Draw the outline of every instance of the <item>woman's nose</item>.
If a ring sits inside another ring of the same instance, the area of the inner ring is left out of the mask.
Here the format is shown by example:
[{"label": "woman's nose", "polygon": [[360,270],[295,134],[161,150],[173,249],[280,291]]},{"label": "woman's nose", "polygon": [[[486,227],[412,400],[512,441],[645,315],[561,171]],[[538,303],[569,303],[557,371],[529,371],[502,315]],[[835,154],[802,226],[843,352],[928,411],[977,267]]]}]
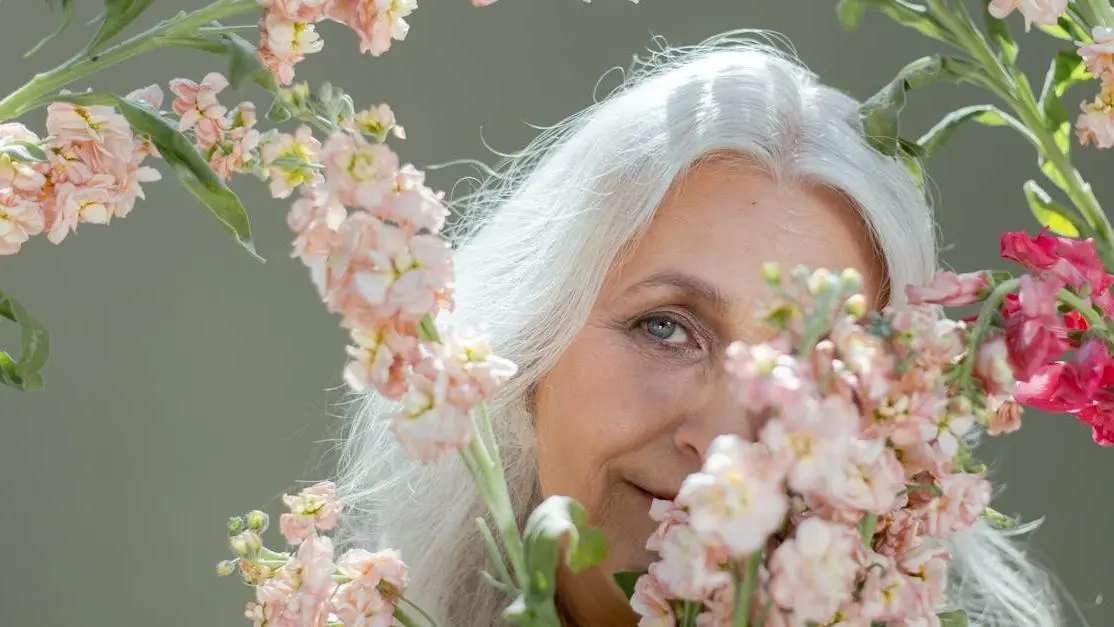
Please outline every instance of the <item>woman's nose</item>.
[{"label": "woman's nose", "polygon": [[766,419],[743,410],[726,383],[721,381],[700,400],[687,409],[674,433],[675,444],[684,452],[696,455],[702,461],[712,441],[719,435],[734,434],[748,441],[755,441]]}]

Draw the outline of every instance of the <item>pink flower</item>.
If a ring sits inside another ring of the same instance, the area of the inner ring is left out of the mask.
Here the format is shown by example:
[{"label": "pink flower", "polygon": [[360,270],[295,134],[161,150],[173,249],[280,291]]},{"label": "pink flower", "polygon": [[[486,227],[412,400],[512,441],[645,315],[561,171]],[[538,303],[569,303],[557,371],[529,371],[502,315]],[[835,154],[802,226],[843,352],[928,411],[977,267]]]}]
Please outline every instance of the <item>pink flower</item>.
[{"label": "pink flower", "polygon": [[[0,188],[12,187],[21,192],[38,192],[46,183],[44,172],[47,168],[41,164],[16,160],[4,153],[0,153]],[[13,142],[26,142],[37,146],[43,142],[38,136],[19,123],[5,123],[0,125],[0,147]]]},{"label": "pink flower", "polygon": [[493,354],[486,338],[471,331],[453,326],[441,326],[437,329],[441,344],[428,344],[427,348],[450,377],[450,387],[447,398],[462,411],[469,412],[482,401],[492,401],[496,393],[517,370],[514,363]]},{"label": "pink flower", "polygon": [[923,517],[913,510],[907,509],[899,509],[877,519],[875,547],[878,553],[888,556],[894,556],[909,552],[918,546],[921,541],[921,529],[923,525]]},{"label": "pink flower", "polygon": [[328,599],[332,596],[335,586],[332,579],[335,568],[333,560],[334,546],[330,538],[313,534],[306,538],[300,545],[294,558],[288,562],[284,569],[291,573],[292,579],[296,585],[295,594],[287,599],[284,615],[294,625],[302,625],[316,627],[324,627],[325,619],[328,613]]},{"label": "pink flower", "polygon": [[654,498],[651,503],[649,514],[651,519],[659,523],[658,527],[646,542],[646,549],[651,551],[660,552],[664,536],[676,525],[688,525],[688,515],[686,511],[679,507],[672,501]]},{"label": "pink flower", "polygon": [[45,227],[45,219],[41,205],[26,197],[17,193],[12,187],[0,187],[0,255],[10,255],[19,252],[21,245],[32,236],[42,233]]},{"label": "pink flower", "polygon": [[987,428],[988,435],[994,436],[1017,431],[1021,425],[1021,421],[1022,409],[1020,404],[1014,400],[1006,400],[999,405],[995,410],[990,413]]},{"label": "pink flower", "polygon": [[1093,43],[1087,44],[1080,42],[1075,42],[1079,47],[1078,51],[1088,71],[1097,78],[1101,80],[1114,80],[1114,28],[1103,26],[1094,26],[1091,31]]},{"label": "pink flower", "polygon": [[360,52],[378,56],[390,48],[392,40],[404,40],[410,27],[404,19],[417,8],[417,0],[334,0],[328,5],[327,14],[330,19],[345,24],[360,36]]},{"label": "pink flower", "polygon": [[261,158],[270,178],[270,190],[273,198],[287,198],[297,186],[314,184],[322,178],[315,166],[314,162],[321,145],[308,126],[302,125],[297,130],[295,134],[281,133],[264,143],[261,150]]},{"label": "pink flower", "polygon": [[871,621],[899,621],[909,617],[917,612],[919,604],[919,592],[911,578],[899,569],[894,558],[888,555],[872,554],[868,560],[865,570],[866,576],[860,595],[860,613],[862,617]]},{"label": "pink flower", "polygon": [[843,467],[847,461],[851,439],[858,433],[860,416],[856,407],[849,401],[832,395],[818,402],[814,399],[808,398],[782,406],[779,417],[768,421],[761,433],[760,440],[775,455],[789,462],[787,479],[790,489],[800,493],[809,493],[820,489],[828,482],[832,469]]},{"label": "pink flower", "polygon": [[856,439],[850,442],[849,456],[843,463],[843,471],[829,470],[828,489],[822,494],[826,504],[837,509],[863,513],[885,514],[895,507],[899,493],[905,488],[905,472],[893,449],[887,446],[885,440],[870,440]]},{"label": "pink flower", "polygon": [[758,412],[798,400],[812,393],[813,387],[803,364],[774,345],[765,343],[752,345],[742,342],[733,342],[726,350],[725,368],[731,377],[730,382],[740,408],[747,411]]},{"label": "pink flower", "polygon": [[860,402],[871,405],[883,399],[890,394],[895,376],[895,357],[880,339],[866,333],[865,329],[849,317],[840,317],[833,326],[830,337],[838,352],[838,357],[850,372],[855,375],[857,382],[857,390]]},{"label": "pink flower", "polygon": [[1114,147],[1114,105],[1107,103],[1101,96],[1094,102],[1085,102],[1081,104],[1082,113],[1078,117],[1075,128],[1076,136],[1081,145],[1092,145],[1100,149],[1108,149]]},{"label": "pink flower", "polygon": [[[921,615],[932,615],[946,602],[947,576],[948,562],[951,556],[946,548],[925,545],[898,558],[898,567],[915,582],[916,599]],[[910,618],[916,616],[917,612],[910,611]]]},{"label": "pink flower", "polygon": [[380,142],[386,141],[388,135],[393,135],[399,139],[406,139],[405,129],[398,124],[394,112],[388,104],[379,104],[359,111],[353,116],[340,121],[342,127],[349,132],[357,132],[374,137]]},{"label": "pink flower", "polygon": [[65,103],[53,103],[47,107],[46,129],[51,136],[51,144],[85,143],[93,152],[87,154],[84,161],[95,169],[107,171],[103,166],[107,163],[124,163],[128,162],[134,149],[131,127],[127,120],[112,107],[99,105],[86,107]]},{"label": "pink flower", "polygon": [[106,224],[110,221],[112,214],[110,207],[112,200],[106,187],[96,186],[78,187],[68,183],[63,183],[56,188],[57,199],[56,204],[57,212],[49,227],[48,240],[54,244],[60,244],[70,232],[75,232],[80,221],[97,224]]},{"label": "pink flower", "polygon": [[287,216],[287,225],[296,235],[291,256],[299,258],[326,256],[332,247],[336,232],[347,216],[345,208],[333,199],[323,184],[299,187],[299,198],[293,202]]},{"label": "pink flower", "polygon": [[691,527],[708,543],[725,546],[734,556],[745,556],[762,546],[770,534],[779,528],[788,510],[788,501],[782,486],[785,470],[764,446],[747,442],[735,435],[723,435],[715,438],[709,447],[702,471],[688,476],[683,482],[676,502],[689,510]]},{"label": "pink flower", "polygon": [[288,577],[276,576],[255,587],[256,593],[256,601],[248,603],[244,616],[253,622],[254,627],[272,627],[276,626],[285,627],[289,624],[284,619],[287,603],[294,594],[295,590],[293,583]]},{"label": "pink flower", "polygon": [[425,463],[431,463],[445,452],[462,448],[468,444],[473,436],[468,414],[449,402],[450,379],[449,374],[427,360],[419,365],[409,376],[411,388],[401,399],[402,410],[391,417],[391,429],[409,456]]},{"label": "pink flower", "polygon": [[313,533],[315,529],[325,531],[335,527],[341,506],[336,502],[336,486],[331,482],[321,482],[303,490],[297,495],[283,495],[283,503],[291,510],[280,517],[280,528],[285,539],[291,544],[297,544]]},{"label": "pink flower", "polygon": [[209,147],[223,136],[220,122],[227,109],[219,103],[217,95],[229,85],[228,80],[219,72],[210,72],[205,76],[200,84],[188,79],[180,78],[172,79],[169,84],[170,90],[177,96],[172,104],[173,111],[180,116],[178,127],[182,132],[193,128],[201,146]]},{"label": "pink flower", "polygon": [[636,581],[634,593],[630,601],[632,607],[641,617],[638,624],[639,627],[671,627],[677,623],[664,586],[651,574],[644,574]]},{"label": "pink flower", "polygon": [[340,585],[332,602],[333,611],[346,627],[389,627],[394,624],[393,613],[399,597],[403,595],[407,587],[407,566],[401,561],[398,551],[388,550],[371,553],[362,549],[353,549],[344,554],[338,562],[338,572],[345,582]]},{"label": "pink flower", "polygon": [[1108,447],[1114,446],[1114,401],[1107,396],[1103,401],[1095,403],[1081,410],[1077,415],[1080,420],[1092,427],[1092,436],[1095,443],[1101,446]]},{"label": "pink flower", "polygon": [[1055,25],[1060,17],[1066,12],[1068,0],[991,0],[987,8],[992,17],[1003,19],[1015,10],[1019,10],[1024,15],[1026,32],[1030,29],[1033,22],[1043,25]]},{"label": "pink flower", "polygon": [[924,521],[926,534],[934,538],[945,539],[970,528],[983,515],[991,497],[991,486],[981,475],[969,473],[952,473],[938,478],[937,483],[942,495],[932,498],[923,510]]},{"label": "pink flower", "polygon": [[325,7],[331,0],[259,0],[259,5],[278,19],[286,21],[312,23],[317,22],[325,18]]},{"label": "pink flower", "polygon": [[1024,232],[1003,233],[1001,240],[1001,257],[1015,261],[1035,273],[1045,272],[1054,276],[1070,286],[1081,289],[1086,287],[1095,292],[1110,286],[1114,279],[1109,278],[1092,240],[1083,240],[1047,234],[1047,229],[1043,229],[1037,236],[1031,238]]},{"label": "pink flower", "polygon": [[385,203],[368,210],[381,218],[391,220],[397,223],[405,230],[416,233],[423,230],[433,233],[440,231],[449,213],[442,201],[442,194],[434,192],[424,184],[425,174],[407,163],[399,169],[395,186],[395,194]]},{"label": "pink flower", "polygon": [[1003,309],[1006,320],[1006,339],[1011,364],[1016,377],[1021,381],[1026,381],[1052,359],[1060,355],[1067,347],[1066,334],[1057,310],[1057,295],[1063,284],[1056,277],[1048,277],[1042,280],[1035,279],[1029,275],[1023,275],[1020,279],[1020,291],[1015,297],[1006,299]]},{"label": "pink flower", "polygon": [[1047,364],[1039,370],[1027,381],[1019,385],[1013,394],[1017,401],[1035,408],[1052,412],[1069,412],[1090,404],[1100,388],[1114,383],[1114,363],[1103,341],[1092,337],[1070,361]]},{"label": "pink flower", "polygon": [[322,148],[320,158],[325,166],[325,175],[330,189],[344,205],[372,210],[386,200],[396,182],[399,168],[398,157],[386,145],[368,142],[358,135],[339,133],[330,137]]},{"label": "pink flower", "polygon": [[406,378],[407,368],[421,358],[417,339],[413,334],[402,332],[394,321],[387,319],[370,328],[364,327],[353,329],[350,334],[356,345],[347,347],[348,353],[352,360],[344,370],[344,379],[352,390],[359,392],[375,389],[386,398],[398,399],[407,391],[409,383]]},{"label": "pink flower", "polygon": [[277,83],[282,86],[290,85],[294,76],[294,65],[304,59],[305,55],[318,52],[323,48],[323,44],[312,23],[285,19],[276,12],[267,12],[259,21],[260,43],[257,48],[257,56],[263,66],[272,72]]},{"label": "pink flower", "polygon": [[711,596],[717,588],[729,585],[731,580],[727,551],[722,546],[705,544],[694,529],[687,525],[675,525],[663,536],[659,553],[661,560],[650,565],[649,572],[668,592],[671,598],[701,601]]},{"label": "pink flower", "polygon": [[774,552],[770,560],[771,578],[769,592],[775,603],[785,609],[792,609],[796,619],[827,624],[843,604],[851,600],[861,557],[861,541],[855,529],[846,525],[830,523],[817,518],[808,518],[797,527],[794,537],[781,544]]},{"label": "pink flower", "polygon": [[156,83],[143,88],[134,90],[125,95],[125,99],[143,104],[155,111],[159,111],[164,99],[164,94],[162,88]]},{"label": "pink flower", "polygon": [[1013,373],[1009,360],[1009,353],[1005,337],[1002,333],[996,335],[980,344],[977,350],[974,366],[974,376],[981,382],[986,393],[992,396],[1011,392],[1015,385]]},{"label": "pink flower", "polygon": [[[445,240],[433,235],[417,235],[410,237],[400,229],[364,213],[367,218],[357,225],[366,246],[355,247],[353,255],[356,266],[352,270],[352,288],[364,302],[382,312],[384,316],[400,316],[405,320],[417,320],[426,314],[435,315],[439,309],[451,303],[452,276],[451,250]],[[356,223],[352,215],[341,228],[343,234],[345,225]]]},{"label": "pink flower", "polygon": [[989,283],[985,272],[978,272],[959,274],[948,271],[937,272],[930,282],[922,286],[906,286],[906,295],[911,304],[933,304],[948,307],[956,307],[968,305],[977,302],[986,295]]}]

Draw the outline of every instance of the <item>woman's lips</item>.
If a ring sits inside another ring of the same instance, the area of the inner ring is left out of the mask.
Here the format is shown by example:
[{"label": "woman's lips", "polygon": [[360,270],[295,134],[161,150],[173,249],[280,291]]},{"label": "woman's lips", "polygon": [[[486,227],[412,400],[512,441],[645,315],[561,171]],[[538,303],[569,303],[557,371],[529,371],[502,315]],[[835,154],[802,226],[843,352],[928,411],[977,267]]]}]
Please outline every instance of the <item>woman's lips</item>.
[{"label": "woman's lips", "polygon": [[676,494],[675,492],[646,487],[640,484],[634,483],[632,481],[631,485],[650,498],[659,500],[672,501],[676,499]]}]

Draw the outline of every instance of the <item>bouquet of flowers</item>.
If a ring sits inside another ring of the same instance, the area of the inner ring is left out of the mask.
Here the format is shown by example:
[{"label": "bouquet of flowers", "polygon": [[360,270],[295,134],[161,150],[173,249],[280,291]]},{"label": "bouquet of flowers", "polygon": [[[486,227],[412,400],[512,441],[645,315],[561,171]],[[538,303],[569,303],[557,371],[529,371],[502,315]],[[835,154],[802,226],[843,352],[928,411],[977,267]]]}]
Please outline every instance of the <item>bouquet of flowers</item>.
[{"label": "bouquet of flowers", "polygon": [[[950,556],[942,541],[984,519],[1003,527],[1016,522],[989,508],[991,489],[970,447],[976,431],[996,435],[1018,430],[1023,405],[1074,416],[1091,427],[1096,444],[1114,445],[1114,363],[1110,322],[1114,313],[1114,229],[1070,158],[1073,125],[1062,100],[1071,85],[1096,79],[1100,95],[1084,104],[1073,128],[1080,143],[1114,147],[1114,9],[1104,0],[989,0],[981,28],[959,0],[841,0],[837,15],[851,27],[869,6],[957,51],[914,61],[862,108],[864,130],[879,151],[905,159],[918,179],[921,165],[965,122],[1013,127],[1035,146],[1043,175],[1064,195],[1060,202],[1031,179],[1022,188],[1041,231],[1004,233],[1000,251],[1019,271],[941,272],[926,285],[905,287],[909,305],[869,312],[854,271],[762,268],[772,296],[762,320],[777,332],[768,343],[730,345],[726,362],[741,412],[765,424],[754,443],[727,434],[715,440],[700,471],[686,479],[675,501],[655,501],[648,515],[661,524],[646,546],[661,557],[646,572],[615,575],[645,625],[964,625],[962,611],[948,611],[944,576]],[[386,141],[406,137],[387,104],[358,108],[340,88],[294,83],[296,63],[323,46],[316,26],[332,21],[357,32],[361,51],[377,56],[405,37],[414,0],[216,0],[201,9],[179,13],[122,42],[115,39],[152,4],[152,0],[106,0],[95,32],[83,51],[0,100],[0,254],[14,254],[33,235],[59,244],[83,223],[105,224],[126,216],[159,172],[147,160],[160,158],[224,228],[254,255],[247,213],[227,183],[235,174],[251,174],[268,184],[274,198],[293,198],[286,221],[294,234],[292,255],[304,262],[323,302],[352,335],[343,379],[352,388],[399,401],[391,427],[410,456],[426,464],[454,452],[471,475],[491,516],[477,527],[493,563],[487,581],[507,595],[506,620],[523,625],[558,625],[555,573],[560,560],[574,573],[593,565],[606,554],[606,541],[580,504],[559,495],[541,503],[521,530],[515,519],[485,404],[516,371],[515,365],[493,354],[483,338],[444,321],[453,304],[452,249],[440,234],[449,213],[417,167],[401,163]],[[353,550],[337,556],[330,536],[340,511],[333,484],[325,482],[286,497],[279,526],[289,550],[268,549],[261,540],[269,517],[258,509],[228,521],[233,558],[218,565],[219,574],[237,573],[255,591],[245,615],[257,625],[420,625],[435,621],[407,597],[407,568],[398,552]],[[125,94],[62,91],[67,85],[161,45],[185,47],[229,57],[229,71],[168,82],[174,98],[165,112],[161,86],[153,85]],[[952,112],[916,141],[900,136],[897,118],[909,91],[941,79],[971,83],[992,92],[1005,106],[975,105]],[[39,389],[49,348],[47,333],[22,304],[0,291],[0,313],[22,328],[19,358],[0,351],[0,381],[21,389]],[[1003,19],[1017,9],[1030,25],[1072,44],[1054,59],[1039,93],[1015,66],[1019,48]],[[262,129],[253,103],[222,104],[225,90],[251,82],[272,99],[264,119],[291,130]],[[14,119],[45,105],[45,134],[36,133]],[[960,320],[942,316],[942,308],[974,306],[978,315]],[[64,29],[73,11],[73,0],[47,0],[62,11]],[[249,25],[224,23],[240,15],[254,18]],[[245,30],[258,32],[257,44],[239,36]]]}]

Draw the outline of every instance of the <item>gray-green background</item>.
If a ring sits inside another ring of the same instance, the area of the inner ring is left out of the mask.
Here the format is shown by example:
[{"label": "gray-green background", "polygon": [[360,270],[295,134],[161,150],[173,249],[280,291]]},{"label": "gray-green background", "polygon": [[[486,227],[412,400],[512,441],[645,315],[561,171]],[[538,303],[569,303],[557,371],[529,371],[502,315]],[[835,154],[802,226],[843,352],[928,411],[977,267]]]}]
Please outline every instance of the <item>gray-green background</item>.
[{"label": "gray-green background", "polygon": [[[329,467],[319,461],[331,438],[346,337],[317,300],[305,269],[287,258],[291,236],[284,223],[286,203],[271,200],[255,180],[234,183],[251,213],[263,265],[242,252],[178,185],[169,181],[149,187],[149,199],[109,228],[84,225],[60,247],[34,240],[17,256],[0,259],[0,286],[22,300],[53,333],[54,351],[44,393],[0,392],[0,627],[231,626],[246,624],[240,614],[250,591],[233,579],[217,579],[213,564],[226,557],[224,520],[253,506],[279,512],[278,495],[298,480],[321,478]],[[841,30],[826,0],[644,0],[639,7],[622,0],[507,0],[480,11],[464,0],[427,0],[412,17],[409,38],[378,59],[357,54],[355,36],[338,25],[322,25],[327,49],[298,67],[302,79],[340,83],[361,105],[385,100],[394,106],[410,137],[396,145],[405,158],[424,165],[515,150],[535,135],[531,125],[549,125],[590,102],[598,79],[615,66],[625,66],[659,34],[674,44],[691,44],[725,29],[772,28],[788,35],[807,64],[829,82],[864,99],[913,57],[936,50],[932,43],[871,13],[856,33]],[[1110,540],[1109,475],[1114,468],[1114,451],[1093,446],[1088,429],[1067,418],[1032,415],[1021,433],[989,448],[999,480],[1009,485],[998,501],[1001,510],[1048,519],[1033,541],[1035,552],[1052,567],[1093,625],[1111,625],[1114,613],[1100,598],[1114,592],[1114,544]],[[964,269],[995,264],[999,230],[1034,227],[1021,195],[1021,182],[1038,174],[1030,147],[1009,130],[970,127],[931,162],[947,262]],[[9,0],[0,5],[5,34],[0,40],[0,92],[7,93],[35,73],[67,58],[88,34],[80,27],[100,5],[84,1],[68,34],[29,61],[19,56],[55,24],[42,2]],[[224,62],[193,51],[158,51],[71,87],[124,91],[177,76],[197,79]],[[916,93],[904,119],[908,133],[920,132],[953,107],[987,100],[976,90],[941,86]],[[1077,159],[1100,195],[1114,204],[1110,154],[1084,150]],[[1022,61],[1038,82],[1055,43],[1035,31],[1025,42]],[[434,187],[449,190],[469,169],[451,168],[430,173]],[[144,23],[202,2],[154,2]],[[0,332],[0,341],[10,347],[16,336],[8,324]],[[223,98],[252,98],[266,108],[259,91]],[[1069,107],[1093,88],[1072,91]],[[614,72],[603,79],[602,91],[616,83]]]}]

